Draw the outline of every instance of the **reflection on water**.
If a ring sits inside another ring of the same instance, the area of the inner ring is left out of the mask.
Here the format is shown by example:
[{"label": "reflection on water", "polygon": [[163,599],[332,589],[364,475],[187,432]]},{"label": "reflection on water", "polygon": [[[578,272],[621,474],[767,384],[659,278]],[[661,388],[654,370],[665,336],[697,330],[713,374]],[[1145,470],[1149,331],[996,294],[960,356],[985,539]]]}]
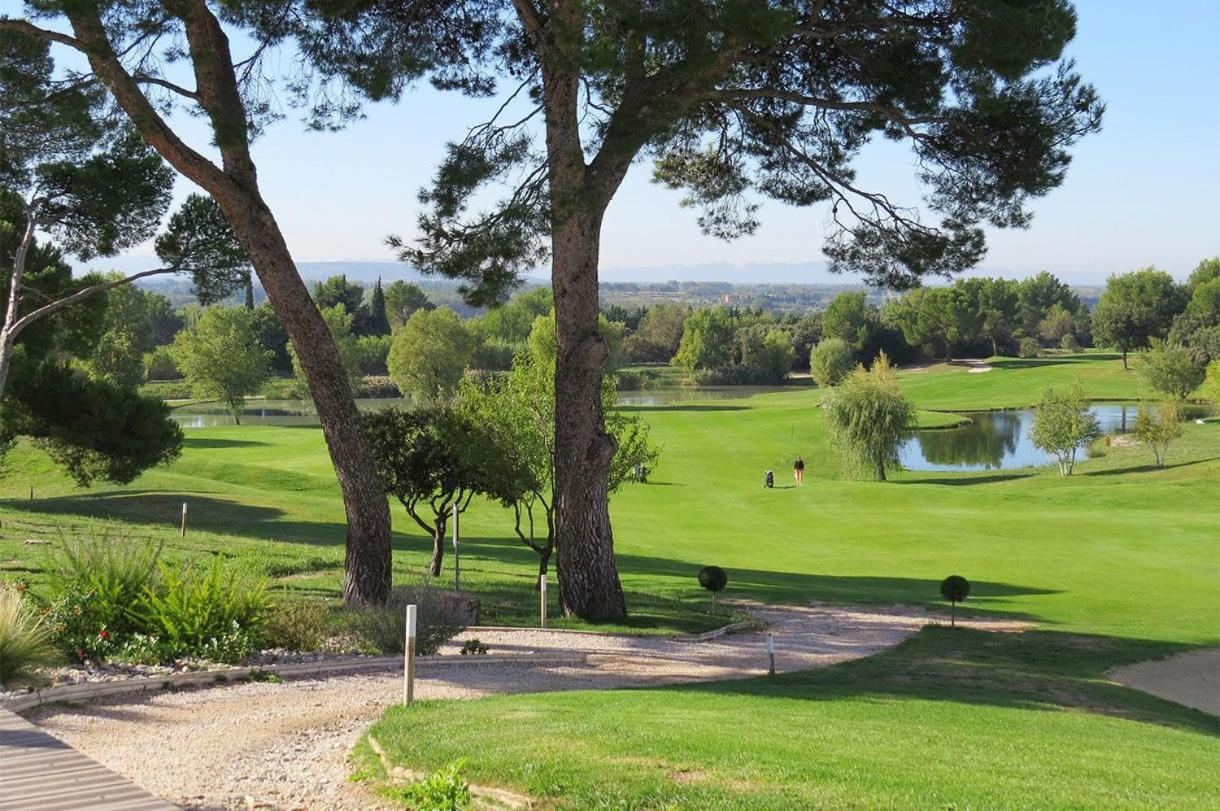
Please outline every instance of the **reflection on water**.
[{"label": "reflection on water", "polygon": [[[901,464],[908,469],[922,471],[977,471],[1047,465],[1054,461],[1052,456],[1034,446],[1030,437],[1033,421],[1033,410],[1016,410],[967,413],[972,423],[955,429],[919,431],[907,440],[900,451]],[[1107,403],[1093,405],[1090,410],[1096,415],[1103,433],[1126,433],[1130,431],[1139,406],[1132,403]]]},{"label": "reflection on water", "polygon": [[[241,412],[241,424],[290,425],[315,426],[319,424],[316,409],[312,401],[306,400],[269,399],[249,401]],[[209,402],[178,407],[170,415],[182,428],[202,428],[234,425],[234,419],[227,409],[217,403]],[[404,404],[408,401],[401,398],[357,398],[356,403],[361,410],[373,410],[393,404]]]},{"label": "reflection on water", "polygon": [[660,406],[686,402],[743,399],[759,394],[788,390],[782,386],[757,386],[739,385],[735,386],[677,387],[630,391],[622,391],[618,393],[618,404],[626,406]]}]

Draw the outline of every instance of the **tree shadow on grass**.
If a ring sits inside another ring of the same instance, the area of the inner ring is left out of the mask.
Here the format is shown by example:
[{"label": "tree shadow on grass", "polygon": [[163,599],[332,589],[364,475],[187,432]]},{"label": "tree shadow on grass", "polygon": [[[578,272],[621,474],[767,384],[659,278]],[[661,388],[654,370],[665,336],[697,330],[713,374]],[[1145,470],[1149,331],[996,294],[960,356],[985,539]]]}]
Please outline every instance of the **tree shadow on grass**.
[{"label": "tree shadow on grass", "polygon": [[1134,473],[1165,471],[1177,468],[1189,467],[1214,461],[1220,460],[1220,455],[1206,458],[1165,464],[1160,467],[1150,464],[1116,468],[1110,468],[1098,470],[1091,470],[1080,473],[1081,476],[1109,476]]},{"label": "tree shadow on grass", "polygon": [[79,493],[74,495],[38,499],[34,501],[12,500],[4,504],[5,509],[20,512],[78,516],[91,519],[118,520],[135,525],[163,527],[173,529],[180,526],[182,503],[188,503],[188,531],[243,535],[260,539],[312,543],[344,543],[345,525],[338,523],[291,521],[283,519],[284,511],[275,507],[251,504],[199,494],[135,490],[115,490]]},{"label": "tree shadow on grass", "polygon": [[895,478],[891,481],[896,484],[908,485],[927,484],[954,486],[961,486],[987,484],[1019,480],[1036,476],[1034,472],[1015,472],[980,475],[964,472],[953,478],[946,477],[922,476],[916,470],[907,472],[917,474],[918,478]]},{"label": "tree shadow on grass", "polygon": [[1072,365],[1097,361],[1108,361],[1121,359],[1121,354],[1091,354],[1089,355],[1072,355],[1032,359],[1010,358],[988,361],[989,366],[1001,369],[1014,369],[1033,368],[1058,365]]},{"label": "tree shadow on grass", "polygon": [[[730,582],[721,596],[777,604],[805,605],[810,603],[943,605],[939,595],[939,579],[873,576],[843,576],[724,566]],[[700,591],[697,580],[699,569],[707,563],[618,552],[615,559],[627,596],[629,612],[660,601],[685,603],[687,610],[702,607],[707,594]],[[537,557],[515,538],[480,538],[463,540],[463,572],[492,564],[498,572],[520,566],[522,575],[518,597],[536,611],[536,597],[532,589],[537,568],[527,568],[529,563],[536,563]],[[1058,594],[1058,590],[989,581],[972,581],[971,606],[962,616],[993,617],[1016,620],[1040,620],[1037,616],[1005,609],[1005,604],[1015,597]],[[677,588],[664,584],[649,585],[644,578],[671,578]],[[654,594],[657,585],[669,596]],[[644,616],[628,622],[644,621]]]},{"label": "tree shadow on grass", "polygon": [[1180,643],[1046,631],[999,633],[963,628],[953,629],[929,626],[890,651],[828,668],[745,680],[695,684],[660,689],[721,695],[740,695],[826,701],[871,697],[945,701],[1022,709],[1082,711],[1220,736],[1220,718],[1111,682],[1106,675],[1111,668],[1199,649],[1195,646]]},{"label": "tree shadow on grass", "polygon": [[653,405],[625,405],[616,407],[616,411],[627,413],[650,413],[675,411],[680,412],[691,412],[695,411],[710,412],[747,411],[751,407],[736,405],[722,405],[703,403],[683,403],[681,404]]},{"label": "tree shadow on grass", "polygon": [[193,437],[188,434],[184,440],[184,447],[200,449],[222,449],[242,447],[265,446],[271,444],[264,441]]}]

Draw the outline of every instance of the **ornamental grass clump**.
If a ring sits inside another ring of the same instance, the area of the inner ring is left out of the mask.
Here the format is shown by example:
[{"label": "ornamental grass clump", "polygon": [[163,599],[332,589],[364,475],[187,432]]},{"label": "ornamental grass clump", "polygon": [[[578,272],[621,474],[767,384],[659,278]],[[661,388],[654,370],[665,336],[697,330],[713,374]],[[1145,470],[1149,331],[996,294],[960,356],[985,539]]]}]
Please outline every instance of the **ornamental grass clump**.
[{"label": "ornamental grass clump", "polygon": [[405,614],[407,605],[417,605],[417,630],[416,653],[420,655],[433,655],[442,644],[458,633],[468,623],[457,606],[446,599],[444,593],[426,585],[418,588],[400,587],[394,589],[386,605],[354,610],[349,617],[349,628],[363,646],[380,653],[389,654],[402,653],[404,649],[406,626]]},{"label": "ornamental grass clump", "polygon": [[15,587],[0,583],[0,689],[35,680],[35,668],[52,664],[58,659],[51,638],[50,630],[43,613],[28,597]]}]

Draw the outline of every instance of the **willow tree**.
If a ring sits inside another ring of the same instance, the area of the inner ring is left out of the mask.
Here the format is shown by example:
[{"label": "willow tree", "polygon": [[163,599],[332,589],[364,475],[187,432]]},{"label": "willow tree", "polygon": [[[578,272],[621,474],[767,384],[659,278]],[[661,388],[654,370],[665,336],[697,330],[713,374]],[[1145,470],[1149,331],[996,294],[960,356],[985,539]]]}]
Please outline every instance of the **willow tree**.
[{"label": "willow tree", "polygon": [[[66,87],[91,86],[105,90],[117,111],[131,122],[141,137],[173,167],[216,200],[298,353],[317,410],[344,500],[348,524],[343,598],[353,604],[385,602],[390,588],[390,524],[388,504],[359,427],[359,415],[335,343],[299,275],[278,222],[263,197],[251,148],[252,139],[275,114],[269,77],[278,76],[266,57],[275,53],[287,24],[301,12],[294,2],[210,3],[206,0],[26,0],[26,18],[0,17],[0,30],[76,51],[87,67],[79,72],[65,71],[61,79]],[[290,76],[289,89],[310,100],[310,113],[338,112],[332,97],[307,76]],[[193,146],[186,138],[185,116],[168,115],[174,107],[205,121],[210,142]],[[241,31],[237,55],[228,37],[230,31]],[[428,50],[424,46],[407,49],[412,59]],[[432,31],[419,27],[425,43]],[[404,69],[403,58],[391,63]]]},{"label": "willow tree", "polygon": [[[470,36],[467,58],[434,71],[434,82],[475,94],[490,94],[498,77],[513,83],[494,117],[451,145],[431,187],[423,192],[418,240],[402,245],[404,258],[424,270],[463,280],[470,301],[491,302],[549,255],[558,337],[555,501],[564,610],[591,619],[624,615],[607,505],[607,476],[616,445],[607,432],[599,393],[607,348],[597,329],[598,260],[603,216],[633,162],[651,157],[656,181],[688,191],[686,202],[703,210],[698,222],[705,231],[728,240],[757,229],[760,197],[800,206],[831,204],[826,252],[833,270],[857,272],[873,283],[906,288],[929,276],[954,274],[976,264],[986,249],[981,226],[1020,227],[1031,219],[1026,204],[1062,182],[1074,141],[1099,127],[1102,104],[1062,55],[1075,30],[1075,11],[1068,0],[783,0],[765,4],[726,0],[501,0],[439,5],[426,0],[317,0],[300,36],[312,60],[376,98],[395,97],[404,85],[394,80],[394,62],[422,12],[453,19],[451,30]],[[923,216],[856,182],[852,162],[874,137],[906,141],[915,152],[919,177],[927,189]],[[484,209],[489,183],[504,188],[500,206]]]}]

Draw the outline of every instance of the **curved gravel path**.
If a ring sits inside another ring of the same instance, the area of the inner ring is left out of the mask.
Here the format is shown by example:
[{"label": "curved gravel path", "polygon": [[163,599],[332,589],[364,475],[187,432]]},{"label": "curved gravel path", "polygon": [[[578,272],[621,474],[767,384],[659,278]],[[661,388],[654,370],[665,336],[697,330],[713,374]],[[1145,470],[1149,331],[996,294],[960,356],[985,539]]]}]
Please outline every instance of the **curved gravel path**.
[{"label": "curved gravel path", "polygon": [[[53,735],[162,798],[187,808],[368,809],[385,807],[374,795],[347,780],[347,755],[361,732],[402,695],[400,669],[321,679],[300,679],[279,684],[253,683],[104,700],[85,706],[49,706],[30,712],[31,719]],[[480,630],[464,632],[443,651],[455,654],[462,640],[475,636],[490,647],[489,653],[588,651],[588,665],[472,664],[440,668],[417,679],[416,696],[425,699],[464,699],[499,693],[608,688],[749,677],[766,672],[765,632],[731,634],[703,642],[661,637],[635,637],[523,629]],[[923,609],[907,607],[844,608],[815,605],[808,607],[746,606],[774,635],[778,672],[818,667],[865,656],[893,646],[930,621]],[[1010,623],[980,623],[985,627],[1011,631],[1020,626]]]}]

